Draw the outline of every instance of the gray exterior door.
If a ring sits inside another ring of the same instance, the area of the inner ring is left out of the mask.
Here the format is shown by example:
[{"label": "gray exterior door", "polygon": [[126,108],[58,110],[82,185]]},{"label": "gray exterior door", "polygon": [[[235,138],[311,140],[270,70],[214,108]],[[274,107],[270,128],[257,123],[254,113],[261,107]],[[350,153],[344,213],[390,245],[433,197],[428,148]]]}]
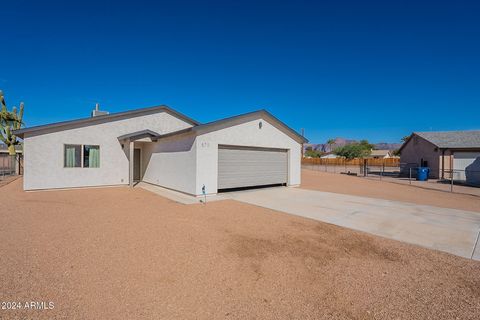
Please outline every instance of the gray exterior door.
[{"label": "gray exterior door", "polygon": [[222,189],[259,186],[278,184],[286,184],[288,179],[288,163],[287,150],[279,149],[256,148],[228,146],[219,146],[218,153],[218,189]]},{"label": "gray exterior door", "polygon": [[134,181],[140,181],[141,175],[141,149],[136,149],[138,148],[134,149],[134,164],[133,177]]}]

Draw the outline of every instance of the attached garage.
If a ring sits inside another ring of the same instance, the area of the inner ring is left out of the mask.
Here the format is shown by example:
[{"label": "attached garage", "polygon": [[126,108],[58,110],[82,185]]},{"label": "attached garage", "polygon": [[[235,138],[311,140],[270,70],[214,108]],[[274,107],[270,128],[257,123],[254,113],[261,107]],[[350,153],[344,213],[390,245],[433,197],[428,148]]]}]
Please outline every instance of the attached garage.
[{"label": "attached garage", "polygon": [[456,180],[466,181],[467,184],[474,185],[480,185],[480,152],[454,152],[453,161],[453,168],[457,175],[453,178]]},{"label": "attached garage", "polygon": [[288,180],[288,154],[286,149],[264,148],[219,145],[218,150],[218,190],[221,191],[228,189],[260,186],[277,185],[286,185]]}]

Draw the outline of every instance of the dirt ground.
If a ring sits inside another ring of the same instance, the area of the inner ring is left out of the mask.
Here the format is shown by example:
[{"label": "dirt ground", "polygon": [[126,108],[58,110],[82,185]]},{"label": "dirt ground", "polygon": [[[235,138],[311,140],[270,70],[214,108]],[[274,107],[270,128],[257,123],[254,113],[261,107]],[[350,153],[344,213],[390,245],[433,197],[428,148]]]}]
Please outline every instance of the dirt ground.
[{"label": "dirt ground", "polygon": [[473,211],[480,212],[480,197],[466,194],[459,194],[411,186],[407,185],[403,185],[382,181],[371,180],[358,177],[341,174],[327,173],[319,171],[305,170],[302,170],[302,188],[337,193],[400,201],[433,206]]},{"label": "dirt ground", "polygon": [[0,180],[0,187],[1,187],[21,177],[17,176],[5,176],[7,177],[2,177]]},{"label": "dirt ground", "polygon": [[30,302],[35,301],[53,302],[54,308],[50,310],[0,310],[0,319],[457,319],[478,319],[480,312],[480,263],[446,254],[356,232],[346,229],[229,200],[188,206],[178,204],[142,189],[110,188],[24,193],[20,179],[0,188],[0,297],[2,301]]}]

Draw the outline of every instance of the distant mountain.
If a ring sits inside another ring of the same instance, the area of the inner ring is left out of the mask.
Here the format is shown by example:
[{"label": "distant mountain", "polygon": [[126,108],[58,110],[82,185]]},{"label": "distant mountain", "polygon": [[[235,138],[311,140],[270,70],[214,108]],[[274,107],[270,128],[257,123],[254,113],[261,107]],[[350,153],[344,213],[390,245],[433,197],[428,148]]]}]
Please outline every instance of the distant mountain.
[{"label": "distant mountain", "polygon": [[[351,139],[340,138],[336,138],[334,144],[328,145],[327,143],[315,144],[304,144],[304,148],[305,150],[309,149],[323,152],[327,153],[331,152],[335,149],[349,144],[359,142],[359,141]],[[395,150],[399,148],[403,144],[399,143],[392,143],[380,142],[378,143],[373,143],[374,149],[383,150]]]},{"label": "distant mountain", "polygon": [[391,143],[382,142],[373,144],[374,145],[374,149],[381,150],[396,150],[400,148],[402,144],[403,143]]}]

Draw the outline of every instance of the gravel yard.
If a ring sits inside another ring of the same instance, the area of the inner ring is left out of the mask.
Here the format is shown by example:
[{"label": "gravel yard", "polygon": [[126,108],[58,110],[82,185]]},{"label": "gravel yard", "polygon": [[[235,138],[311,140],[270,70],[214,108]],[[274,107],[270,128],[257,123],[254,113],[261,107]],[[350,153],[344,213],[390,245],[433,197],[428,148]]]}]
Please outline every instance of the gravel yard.
[{"label": "gravel yard", "polygon": [[229,200],[187,206],[178,204],[142,189],[108,188],[24,193],[21,189],[22,180],[18,179],[0,188],[1,199],[0,216],[0,296],[2,301],[42,301],[55,303],[52,310],[0,310],[0,319],[300,319],[478,319],[480,314],[480,263],[450,255],[356,232],[346,229]]},{"label": "gravel yard", "polygon": [[[408,202],[426,205],[472,211],[480,212],[480,196],[465,194],[454,193],[412,186],[393,183],[385,181],[373,180],[366,179],[359,177],[303,169],[302,172],[302,188],[314,190],[360,196]],[[472,187],[474,190],[479,188]]]}]

